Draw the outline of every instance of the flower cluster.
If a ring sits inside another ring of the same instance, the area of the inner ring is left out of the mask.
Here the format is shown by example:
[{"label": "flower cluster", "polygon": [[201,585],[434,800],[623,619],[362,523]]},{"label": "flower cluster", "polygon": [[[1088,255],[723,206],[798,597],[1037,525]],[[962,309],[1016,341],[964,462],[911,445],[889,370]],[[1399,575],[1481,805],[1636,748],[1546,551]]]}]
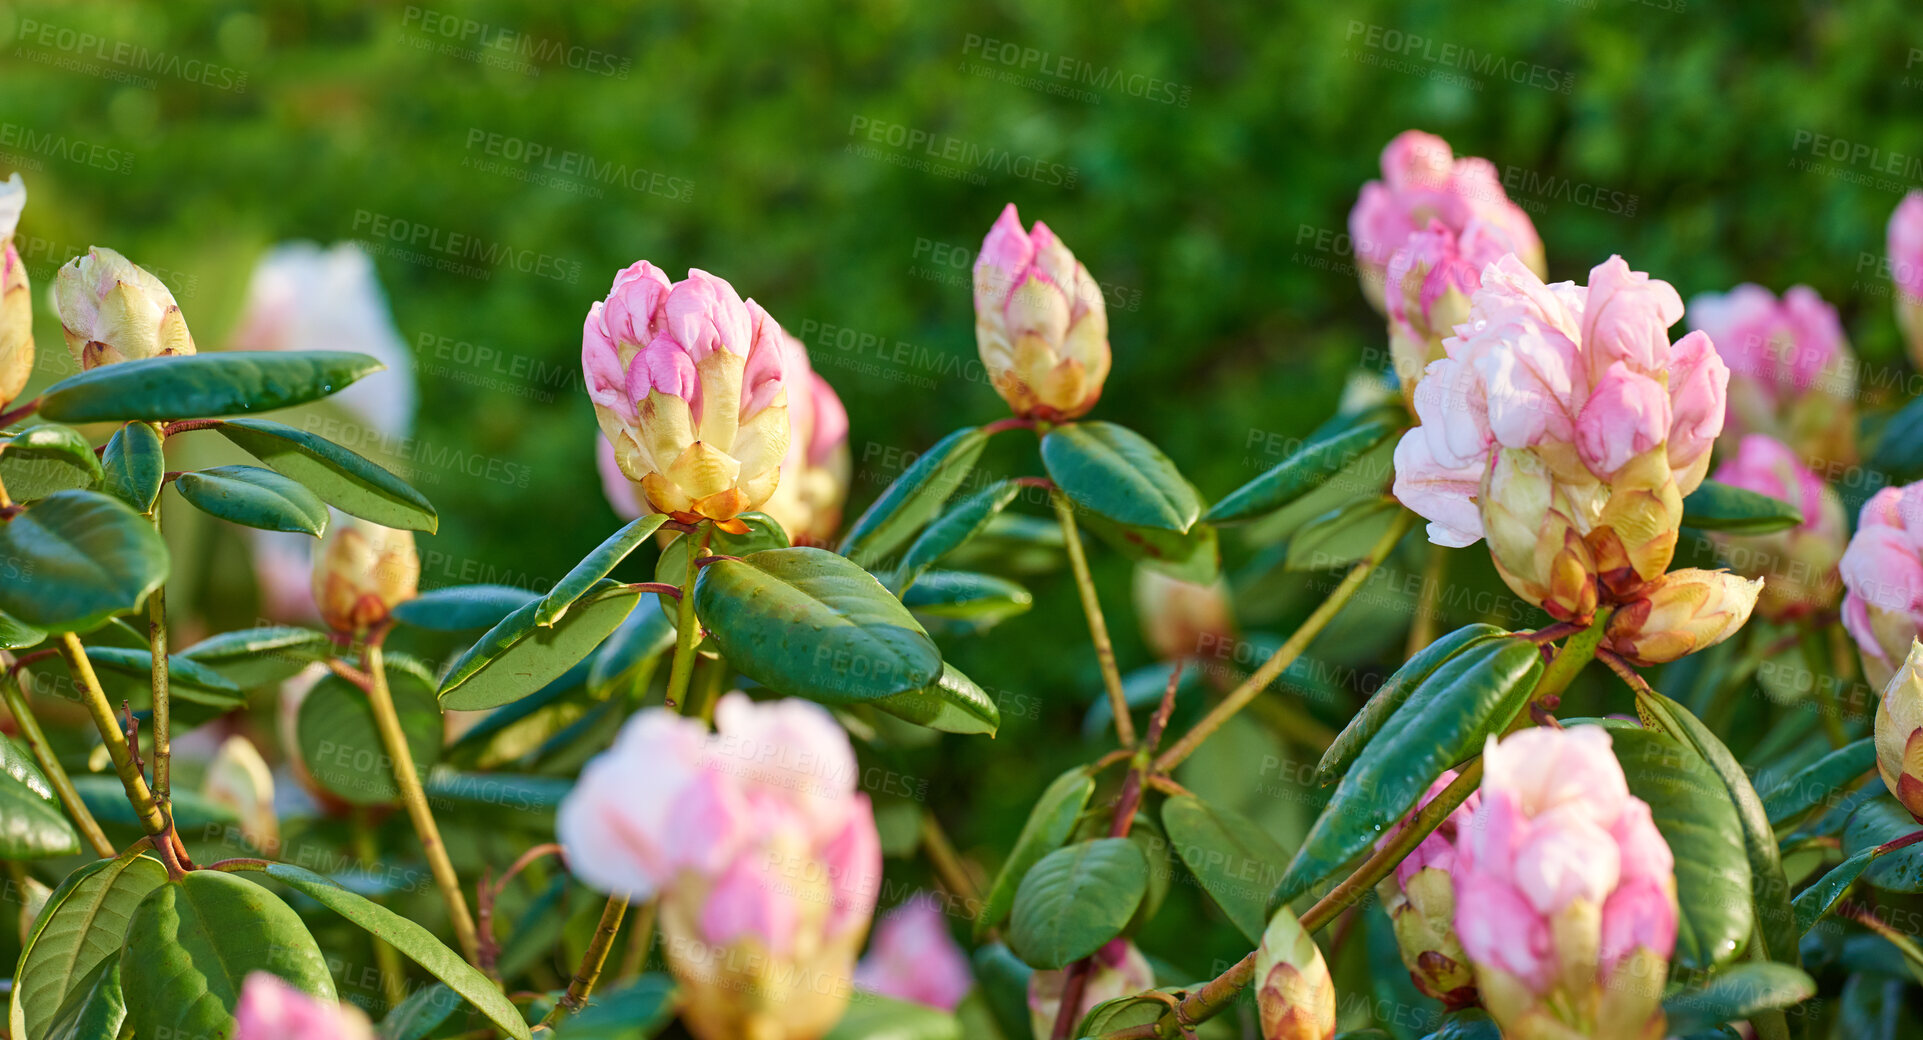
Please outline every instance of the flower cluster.
[{"label": "flower cluster", "polygon": [[1687,318],[1691,329],[1707,334],[1730,371],[1723,444],[1726,449],[1750,434],[1763,434],[1783,442],[1802,455],[1847,462],[1855,458],[1855,361],[1834,308],[1807,286],[1793,286],[1779,299],[1761,286],[1746,283],[1724,294],[1702,294],[1690,301]]}]

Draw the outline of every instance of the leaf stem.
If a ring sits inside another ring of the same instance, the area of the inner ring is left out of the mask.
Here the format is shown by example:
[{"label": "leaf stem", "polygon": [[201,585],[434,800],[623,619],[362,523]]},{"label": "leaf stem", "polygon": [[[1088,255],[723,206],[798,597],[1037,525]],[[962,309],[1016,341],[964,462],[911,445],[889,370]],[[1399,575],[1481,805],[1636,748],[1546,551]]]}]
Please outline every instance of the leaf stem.
[{"label": "leaf stem", "polygon": [[1359,590],[1370,574],[1380,565],[1415,522],[1417,515],[1404,508],[1363,559],[1357,562],[1339,585],[1279,649],[1156,760],[1154,767],[1157,773],[1169,773],[1229,719],[1252,701],[1305,651],[1308,645]]},{"label": "leaf stem", "polygon": [[670,671],[665,698],[668,706],[677,712],[686,713],[686,702],[692,675],[695,652],[699,639],[699,624],[696,616],[693,593],[699,571],[699,557],[707,547],[711,531],[710,525],[703,523],[698,530],[687,537],[698,537],[698,541],[689,547],[683,581],[679,590],[677,609],[677,640]]},{"label": "leaf stem", "polygon": [[1134,747],[1136,735],[1123,688],[1113,648],[1073,513],[1073,506],[1065,495],[1057,489],[1051,489],[1050,497],[1063,534],[1067,551],[1114,718],[1118,741],[1124,747]]},{"label": "leaf stem", "polygon": [[0,692],[26,743],[63,806],[86,841],[100,858],[110,858],[115,855],[115,850],[73,786],[71,779],[58,759],[33,713],[14,675],[10,672],[0,675]]},{"label": "leaf stem", "polygon": [[[163,815],[171,828],[171,712],[169,662],[169,646],[163,583],[148,596],[149,638],[151,669],[154,794]],[[157,531],[159,524],[158,499],[153,513]]]},{"label": "leaf stem", "polygon": [[0,411],[0,430],[35,413],[41,405],[41,398],[35,397],[17,408],[5,411]]},{"label": "leaf stem", "polygon": [[600,976],[614,939],[629,906],[628,896],[614,895],[607,900],[595,932],[571,981],[566,992],[539,1024],[551,1029],[567,1016],[577,1013],[586,1003]]},{"label": "leaf stem", "polygon": [[155,839],[155,851],[175,878],[183,875],[169,833],[169,827],[138,765],[80,641],[72,632],[58,634],[58,649],[72,676],[81,689],[85,706],[104,742],[143,830]]},{"label": "leaf stem", "polygon": [[440,835],[401,724],[385,676],[381,647],[382,630],[377,630],[369,636],[363,664],[369,681],[365,690],[392,768],[392,773],[447,909],[463,956],[471,963],[477,963],[479,953],[476,927],[463,890]]}]

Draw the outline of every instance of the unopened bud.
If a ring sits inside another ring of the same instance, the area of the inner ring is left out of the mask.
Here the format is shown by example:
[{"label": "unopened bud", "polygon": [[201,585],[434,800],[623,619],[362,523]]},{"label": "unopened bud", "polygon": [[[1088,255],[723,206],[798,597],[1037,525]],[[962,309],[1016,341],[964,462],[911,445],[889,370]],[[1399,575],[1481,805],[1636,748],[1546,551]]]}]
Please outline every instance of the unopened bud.
[{"label": "unopened bud", "polygon": [[1727,572],[1687,568],[1664,575],[1659,581],[1647,585],[1636,599],[1619,608],[1609,621],[1604,646],[1640,666],[1665,663],[1716,644],[1731,635],[1747,621],[1764,586],[1763,579],[1747,579]]},{"label": "unopened bud", "polygon": [[1328,1040],[1336,1034],[1336,993],[1326,963],[1313,939],[1289,910],[1283,907],[1271,920],[1256,953],[1254,979],[1263,1040]]},{"label": "unopened bud", "polygon": [[1875,740],[1878,770],[1888,789],[1913,816],[1923,822],[1923,644],[1913,639],[1908,656],[1885,686],[1875,719]]},{"label": "unopened bud", "polygon": [[97,247],[63,265],[55,278],[54,297],[68,347],[83,370],[118,362],[167,355],[193,355],[196,348],[175,297],[159,279],[110,248]]},{"label": "unopened bud", "polygon": [[316,557],[313,579],[314,598],[323,622],[337,631],[358,634],[387,621],[396,605],[417,595],[420,564],[411,531],[391,529],[337,513]]}]

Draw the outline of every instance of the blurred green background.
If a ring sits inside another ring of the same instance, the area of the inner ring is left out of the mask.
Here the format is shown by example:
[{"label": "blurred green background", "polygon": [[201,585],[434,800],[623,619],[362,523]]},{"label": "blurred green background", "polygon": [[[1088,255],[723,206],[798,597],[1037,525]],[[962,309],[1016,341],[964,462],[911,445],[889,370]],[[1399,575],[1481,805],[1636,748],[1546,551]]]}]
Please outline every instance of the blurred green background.
[{"label": "blurred green background", "polygon": [[[400,332],[418,350],[419,441],[492,459],[494,477],[432,467],[420,483],[443,513],[424,585],[476,580],[473,565],[541,582],[559,575],[615,525],[592,466],[595,425],[577,373],[580,319],[617,270],[637,259],[719,272],[802,337],[849,407],[856,470],[851,518],[919,451],[952,429],[1006,414],[976,370],[967,264],[1004,202],[1054,227],[1107,290],[1115,364],[1096,417],[1126,423],[1160,443],[1211,500],[1281,458],[1275,440],[1303,434],[1331,413],[1349,372],[1379,365],[1386,336],[1346,265],[1346,213],[1394,133],[1420,126],[1494,162],[1543,235],[1553,278],[1577,278],[1614,252],[1691,296],[1751,279],[1776,290],[1806,282],[1839,307],[1858,353],[1876,370],[1904,366],[1880,263],[1885,222],[1903,192],[1922,184],[1923,26],[1903,0],[1771,6],[1689,0],[1419,4],[818,2],[361,4],[135,3],[0,6],[0,173],[20,168],[32,193],[19,238],[37,289],[87,244],[113,245],[174,287],[203,351],[226,342],[257,255],[280,239],[370,240]],[[1037,609],[982,639],[945,637],[945,649],[1011,711],[998,742],[948,738],[907,758],[964,848],[996,862],[1037,790],[1081,749],[1069,740],[1099,685],[1071,587],[1059,572],[1032,580]],[[1127,609],[1129,567],[1098,550],[1097,572],[1126,668],[1149,663]],[[1328,641],[1358,669],[1392,663],[1401,638],[1365,609]],[[448,272],[393,248],[435,253],[455,236],[536,260]],[[1286,772],[1287,747],[1246,732],[1215,755],[1217,771]],[[1243,942],[1224,928],[1197,939],[1170,913],[1156,928],[1188,941],[1194,971]],[[38,388],[69,370],[53,314],[40,309]],[[1269,614],[1284,619],[1329,587],[1294,575]],[[1029,448],[1003,437],[988,466],[1034,467]],[[252,605],[219,601],[215,582],[201,610],[250,619]],[[1301,818],[1307,807],[1266,796],[1267,815]],[[1317,710],[1339,722],[1355,701],[1348,695]],[[1227,539],[1231,565],[1250,555]]]}]

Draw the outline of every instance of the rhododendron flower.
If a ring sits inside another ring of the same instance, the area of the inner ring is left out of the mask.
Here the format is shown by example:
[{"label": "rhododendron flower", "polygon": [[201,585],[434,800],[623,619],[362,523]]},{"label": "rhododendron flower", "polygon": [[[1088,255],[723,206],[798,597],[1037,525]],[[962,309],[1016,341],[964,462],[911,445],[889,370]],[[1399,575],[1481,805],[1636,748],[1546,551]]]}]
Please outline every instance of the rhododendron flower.
[{"label": "rhododendron flower", "polygon": [[1891,793],[1919,822],[1923,822],[1923,644],[1913,639],[1906,659],[1884,687],[1874,723],[1874,737],[1879,775]]},{"label": "rhododendron flower", "polygon": [[1760,433],[1742,437],[1735,452],[1719,465],[1711,478],[1720,483],[1760,493],[1796,505],[1804,519],[1802,524],[1790,530],[1747,536],[1714,532],[1711,536],[1723,556],[1738,573],[1768,579],[1755,606],[1761,615],[1772,620],[1794,619],[1834,606],[1842,590],[1837,567],[1847,541],[1847,523],[1841,498],[1782,443]]},{"label": "rhododendron flower", "polygon": [[70,352],[83,370],[117,362],[167,355],[194,355],[195,345],[179,307],[170,291],[159,279],[112,249],[94,246],[86,255],[74,258],[60,268],[53,287],[56,306]]},{"label": "rhododendron flower", "polygon": [[848,442],[849,421],[845,408],[830,384],[812,369],[806,349],[800,340],[790,336],[784,357],[789,398],[790,440],[778,487],[762,509],[782,525],[792,544],[829,545],[835,543],[853,469]]},{"label": "rhododendron flower", "polygon": [[1887,682],[1923,626],[1923,482],[1899,488],[1883,488],[1862,507],[1856,532],[1848,544],[1839,566],[1846,592],[1843,605],[1843,623],[1858,645],[1867,678],[1878,687]]},{"label": "rhododendron flower", "polygon": [[1761,286],[1745,283],[1725,294],[1701,294],[1689,302],[1688,319],[1691,328],[1708,334],[1730,371],[1727,420],[1722,437],[1726,449],[1753,432],[1775,437],[1806,457],[1846,463],[1855,460],[1855,402],[1857,378],[1855,361],[1834,308],[1807,286],[1792,287],[1779,299]]},{"label": "rhododendron flower", "polygon": [[597,436],[596,441],[596,467],[606,499],[617,516],[624,521],[631,521],[649,512],[649,505],[644,491],[622,471],[616,459],[613,444],[604,436]]},{"label": "rhododendron flower", "polygon": [[[1473,972],[1454,929],[1455,903],[1453,875],[1458,835],[1469,823],[1480,803],[1480,794],[1471,794],[1378,885],[1377,891],[1391,920],[1400,955],[1418,989],[1452,1008],[1468,1006],[1477,1002]],[[1420,811],[1458,777],[1456,771],[1448,770],[1433,783],[1409,815]],[[1407,823],[1407,816],[1376,842],[1379,848],[1393,841]]]},{"label": "rhododendron flower", "polygon": [[952,1012],[974,985],[967,956],[953,938],[940,904],[930,895],[921,893],[880,918],[869,953],[858,963],[854,979],[858,987],[885,996]]},{"label": "rhododendron flower", "polygon": [[598,889],[642,900],[658,897],[665,956],[684,993],[683,1020],[701,1040],[748,1037],[772,1040],[812,1040],[826,1033],[844,1011],[857,955],[872,915],[880,883],[880,846],[869,799],[856,790],[858,771],[847,737],[824,708],[794,698],[759,705],[738,691],[719,699],[713,735],[700,722],[657,707],[638,712],[624,727],[610,750],[591,761],[559,810],[557,832],[574,874]]},{"label": "rhododendron flower", "polygon": [[[1150,990],[1156,985],[1153,970],[1141,952],[1129,940],[1117,938],[1102,946],[1092,957],[1092,964],[1075,1017],[1078,1023],[1092,1009],[1105,1001]],[[1053,1036],[1054,1025],[1059,1015],[1067,970],[1038,970],[1030,976],[1027,993],[1032,1034],[1038,1040]]]},{"label": "rhododendron flower", "polygon": [[1457,829],[1455,868],[1456,932],[1474,967],[1482,1002],[1512,1040],[1557,1040],[1577,1036],[1608,1040],[1654,1040],[1664,1035],[1661,999],[1678,920],[1673,857],[1646,804],[1630,794],[1607,731],[1593,725],[1566,729],[1532,728],[1486,743],[1480,803],[1468,824]]},{"label": "rhododendron flower", "polygon": [[[1430,541],[1459,548],[1486,538],[1499,573],[1515,593],[1561,620],[1587,624],[1602,605],[1631,607],[1657,596],[1678,540],[1683,496],[1701,483],[1723,420],[1728,372],[1705,333],[1693,332],[1671,345],[1667,331],[1684,313],[1675,290],[1613,257],[1593,270],[1587,288],[1569,282],[1546,285],[1513,255],[1486,268],[1465,325],[1444,344],[1447,356],[1429,366],[1413,397],[1419,425],[1404,435],[1395,452],[1395,496],[1427,519]],[[1707,641],[1724,638],[1748,617],[1744,583],[1718,602],[1735,610],[1714,615],[1730,622]],[[1622,625],[1611,628],[1611,648],[1621,650]],[[1688,642],[1699,649],[1706,633],[1694,632]]]},{"label": "rhododendron flower", "polygon": [[1160,659],[1176,661],[1209,655],[1232,647],[1237,629],[1225,582],[1219,578],[1205,585],[1176,578],[1150,567],[1138,566],[1134,571],[1133,598],[1145,642]]},{"label": "rhododendron flower", "polygon": [[1895,306],[1899,324],[1904,333],[1913,365],[1923,370],[1923,191],[1913,191],[1907,194],[1892,215],[1887,231],[1887,254],[1894,285]]},{"label": "rhododendron flower", "polygon": [[1331,1040],[1336,1033],[1336,994],[1326,963],[1315,941],[1286,907],[1272,916],[1256,952],[1253,980],[1263,1040]]},{"label": "rhododendron flower", "polygon": [[373,1040],[375,1033],[367,1018],[358,1008],[310,996],[269,972],[255,971],[247,975],[235,1011],[235,1040]]},{"label": "rhododendron flower", "polygon": [[619,273],[607,298],[592,305],[584,325],[583,362],[586,384],[603,433],[613,445],[619,468],[642,487],[653,507],[683,522],[727,521],[761,506],[775,491],[789,444],[788,390],[784,374],[788,337],[757,303],[742,300],[728,282],[697,269],[677,284],[644,260]]},{"label": "rhododendron flower", "polygon": [[1428,363],[1445,357],[1442,342],[1452,335],[1456,326],[1468,320],[1469,298],[1480,286],[1482,269],[1513,251],[1513,245],[1480,220],[1473,220],[1459,232],[1432,218],[1427,229],[1412,234],[1404,245],[1393,253],[1386,272],[1386,299],[1393,366],[1405,396],[1411,395]]},{"label": "rhododendron flower", "polygon": [[388,621],[394,606],[417,595],[420,566],[412,531],[391,529],[335,511],[314,562],[311,590],[322,621],[337,631],[358,634]]},{"label": "rhododendron flower", "polygon": [[0,408],[19,397],[32,374],[35,356],[32,325],[30,280],[13,240],[28,195],[20,174],[15,171],[6,182],[0,182]]},{"label": "rhododendron flower", "polygon": [[1512,253],[1539,275],[1546,272],[1542,243],[1528,215],[1507,197],[1493,164],[1484,158],[1455,158],[1449,144],[1438,136],[1411,129],[1391,140],[1381,155],[1382,180],[1366,182],[1349,216],[1349,231],[1362,288],[1374,307],[1386,311],[1384,281],[1387,267],[1414,234],[1440,226],[1440,233],[1460,240],[1454,251],[1472,258],[1482,256],[1491,245],[1502,247],[1495,254]]},{"label": "rhododendron flower", "polygon": [[1008,204],[986,237],[973,269],[977,340],[981,359],[993,386],[1018,416],[1056,421],[1076,418],[1087,412],[1098,400],[1111,363],[1105,303],[1101,290],[1084,267],[1046,225],[1037,220],[1031,231],[1023,231],[1015,205]]}]

